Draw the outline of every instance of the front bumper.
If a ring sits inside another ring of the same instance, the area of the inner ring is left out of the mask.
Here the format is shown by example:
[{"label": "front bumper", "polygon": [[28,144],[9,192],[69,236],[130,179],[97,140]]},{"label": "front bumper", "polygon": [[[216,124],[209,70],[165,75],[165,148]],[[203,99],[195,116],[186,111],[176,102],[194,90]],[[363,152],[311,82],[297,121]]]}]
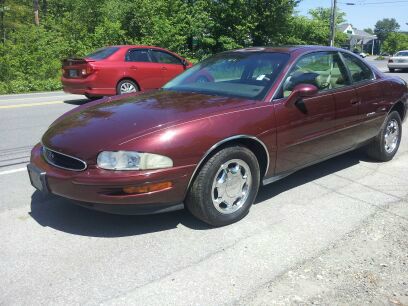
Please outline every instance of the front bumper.
[{"label": "front bumper", "polygon": [[391,69],[408,69],[408,62],[403,62],[405,63],[388,63],[388,68]]},{"label": "front bumper", "polygon": [[[182,203],[184,200],[189,180],[194,170],[195,165],[151,171],[112,171],[100,169],[95,166],[90,166],[85,170],[79,172],[61,169],[55,167],[47,163],[42,156],[40,143],[32,149],[29,168],[35,168],[43,175],[41,179],[46,186],[44,191],[66,198],[77,201],[77,204],[90,208],[102,211],[123,214],[142,214],[168,211],[177,208],[182,208]],[[169,181],[172,183],[172,187],[162,190],[148,193],[136,194],[126,194],[121,192],[124,187],[135,186],[140,186]]]}]

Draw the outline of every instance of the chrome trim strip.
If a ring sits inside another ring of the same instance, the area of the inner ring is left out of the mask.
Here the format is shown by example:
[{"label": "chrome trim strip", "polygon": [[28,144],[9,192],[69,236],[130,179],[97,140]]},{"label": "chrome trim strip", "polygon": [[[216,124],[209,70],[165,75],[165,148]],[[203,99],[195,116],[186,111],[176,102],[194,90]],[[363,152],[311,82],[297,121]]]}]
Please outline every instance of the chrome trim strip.
[{"label": "chrome trim strip", "polygon": [[265,151],[267,158],[267,163],[265,171],[266,172],[262,175],[265,176],[268,171],[270,163],[270,159],[269,152],[265,144],[260,140],[256,137],[247,135],[235,135],[237,136],[232,136],[222,140],[215,144],[208,150],[206,152],[197,165],[191,177],[187,186],[186,192],[187,192],[191,185],[192,181],[198,170],[204,161],[210,154],[212,151],[221,145],[229,141],[239,139],[249,139],[254,140],[261,144]]},{"label": "chrome trim strip", "polygon": [[[80,159],[63,153],[50,149],[47,147],[43,145],[42,146],[42,155],[47,162],[48,163],[51,165],[61,169],[72,171],[77,171],[75,172],[84,171],[87,167],[87,163],[84,161]],[[44,153],[44,149],[73,159],[78,161],[84,165],[84,168],[82,169],[74,169],[63,167],[59,165],[57,165],[48,159],[46,154]]]},{"label": "chrome trim strip", "polygon": [[292,171],[294,172],[290,172],[283,174],[279,175],[270,177],[271,178],[263,179],[262,183],[264,186],[275,182],[280,180],[292,174],[297,171]]}]

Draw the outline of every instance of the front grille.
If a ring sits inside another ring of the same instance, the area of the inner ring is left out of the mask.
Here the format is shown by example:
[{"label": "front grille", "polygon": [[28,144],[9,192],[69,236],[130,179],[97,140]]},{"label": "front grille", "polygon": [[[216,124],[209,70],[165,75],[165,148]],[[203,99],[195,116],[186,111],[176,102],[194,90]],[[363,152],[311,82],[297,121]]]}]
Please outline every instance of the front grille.
[{"label": "front grille", "polygon": [[56,167],[68,170],[77,171],[82,171],[86,169],[87,168],[87,164],[83,161],[77,158],[61,153],[51,150],[45,147],[43,147],[42,152],[43,150],[43,155],[46,161],[50,164]]}]

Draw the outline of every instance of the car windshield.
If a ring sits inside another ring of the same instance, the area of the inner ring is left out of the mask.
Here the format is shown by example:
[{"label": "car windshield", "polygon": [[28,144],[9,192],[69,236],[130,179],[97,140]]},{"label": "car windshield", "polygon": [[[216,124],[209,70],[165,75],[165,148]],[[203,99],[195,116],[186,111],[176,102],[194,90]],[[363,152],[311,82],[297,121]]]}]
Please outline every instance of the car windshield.
[{"label": "car windshield", "polygon": [[105,59],[115,53],[119,48],[117,47],[107,47],[98,50],[86,56],[86,58],[89,58],[95,60],[100,60]]},{"label": "car windshield", "polygon": [[288,61],[290,54],[266,52],[245,52],[235,51],[222,53],[209,58],[189,69],[185,72],[169,82],[162,88],[166,90],[201,93],[205,94],[235,97],[258,100],[263,99],[281,71]]},{"label": "car windshield", "polygon": [[408,56],[408,51],[403,51],[399,52],[395,55],[398,56],[402,56],[400,57]]}]

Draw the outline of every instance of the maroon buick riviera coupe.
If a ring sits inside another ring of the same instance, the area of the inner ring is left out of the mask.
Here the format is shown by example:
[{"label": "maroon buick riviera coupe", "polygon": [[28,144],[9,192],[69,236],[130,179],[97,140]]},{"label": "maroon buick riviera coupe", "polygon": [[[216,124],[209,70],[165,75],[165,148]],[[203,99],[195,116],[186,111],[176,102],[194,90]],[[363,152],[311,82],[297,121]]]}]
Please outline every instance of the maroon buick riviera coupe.
[{"label": "maroon buick riviera coupe", "polygon": [[246,215],[255,199],[260,184],[269,184],[300,169],[362,146],[372,158],[381,161],[391,160],[397,152],[401,140],[402,122],[406,116],[408,100],[407,84],[398,78],[385,75],[350,52],[336,48],[300,46],[280,48],[250,48],[221,53],[205,60],[178,76],[158,91],[107,98],[81,106],[65,114],[54,122],[44,135],[41,142],[33,148],[28,169],[32,185],[40,190],[71,199],[80,205],[106,212],[136,214],[164,212],[185,207],[196,217],[214,226],[222,226],[238,221]]}]

